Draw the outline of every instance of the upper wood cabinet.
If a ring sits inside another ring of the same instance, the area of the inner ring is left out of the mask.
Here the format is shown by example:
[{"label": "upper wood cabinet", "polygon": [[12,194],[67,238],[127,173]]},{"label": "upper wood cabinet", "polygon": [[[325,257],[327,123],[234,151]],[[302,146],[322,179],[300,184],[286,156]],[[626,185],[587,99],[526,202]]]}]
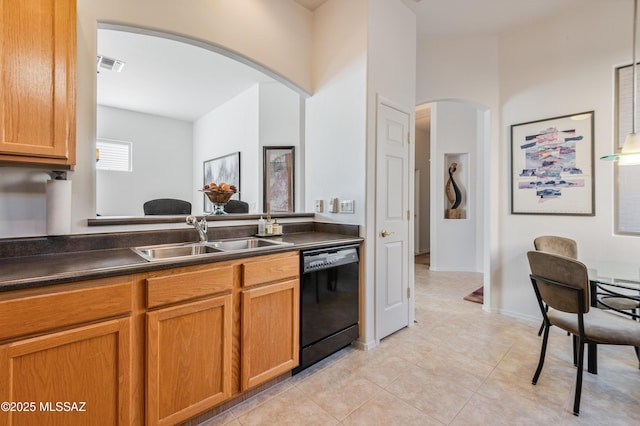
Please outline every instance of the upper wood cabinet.
[{"label": "upper wood cabinet", "polygon": [[0,1],[0,163],[37,166],[52,166],[63,169],[70,169],[75,162],[76,21],[76,0],[22,0],[18,1]]}]

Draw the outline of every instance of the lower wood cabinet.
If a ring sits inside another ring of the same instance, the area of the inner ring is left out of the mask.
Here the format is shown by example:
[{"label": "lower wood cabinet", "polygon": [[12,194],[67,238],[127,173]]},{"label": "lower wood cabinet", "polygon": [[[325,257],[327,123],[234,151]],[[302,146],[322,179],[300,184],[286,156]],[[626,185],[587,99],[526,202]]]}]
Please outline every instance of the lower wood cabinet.
[{"label": "lower wood cabinet", "polygon": [[185,420],[224,401],[230,396],[231,383],[232,295],[221,296],[161,309],[147,313],[147,401],[146,408],[148,425],[172,425]]},{"label": "lower wood cabinet", "polygon": [[120,318],[17,341],[0,346],[0,401],[11,403],[0,411],[0,424],[17,426],[22,425],[79,425],[127,425],[131,423],[130,342],[130,318]]},{"label": "lower wood cabinet", "polygon": [[0,425],[71,425],[172,425],[181,423],[261,384],[288,372],[298,365],[299,319],[299,256],[296,251],[205,264],[155,270],[150,272],[0,293],[0,402],[9,402],[0,409]]},{"label": "lower wood cabinet", "polygon": [[0,403],[5,403],[0,412],[0,425],[130,425],[134,418],[132,411],[132,292],[134,276],[116,277],[7,292],[0,292]]},{"label": "lower wood cabinet", "polygon": [[299,339],[299,279],[295,279],[242,290],[241,377],[243,391],[258,385],[289,371],[298,365]]}]

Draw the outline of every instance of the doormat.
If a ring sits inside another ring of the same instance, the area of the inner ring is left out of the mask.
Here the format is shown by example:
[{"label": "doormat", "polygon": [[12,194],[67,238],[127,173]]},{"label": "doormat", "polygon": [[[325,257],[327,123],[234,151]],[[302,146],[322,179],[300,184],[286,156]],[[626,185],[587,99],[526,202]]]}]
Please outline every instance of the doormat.
[{"label": "doormat", "polygon": [[480,287],[480,288],[474,291],[468,295],[464,297],[464,300],[482,304],[483,302],[483,287]]}]

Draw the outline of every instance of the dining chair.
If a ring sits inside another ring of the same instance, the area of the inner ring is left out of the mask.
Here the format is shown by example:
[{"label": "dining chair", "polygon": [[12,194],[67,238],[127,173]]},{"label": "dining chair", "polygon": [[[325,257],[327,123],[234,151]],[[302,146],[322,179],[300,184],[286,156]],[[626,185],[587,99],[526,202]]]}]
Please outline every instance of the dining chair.
[{"label": "dining chair", "polygon": [[[574,259],[578,259],[578,247],[576,241],[569,238],[557,236],[546,235],[534,238],[534,246],[537,251],[542,251],[569,257]],[[617,297],[609,295],[602,295],[596,302],[596,306],[601,309],[612,309],[618,311],[632,311],[635,315],[640,305],[639,301],[629,298],[621,297]],[[544,321],[539,330],[538,335],[543,333]]]},{"label": "dining chair", "polygon": [[145,215],[170,215],[191,214],[191,203],[183,200],[166,198],[156,199],[147,201],[143,205],[143,210]]},{"label": "dining chair", "polygon": [[[577,242],[574,240],[569,238],[549,235],[541,236],[534,239],[534,246],[537,251],[542,251],[576,259],[578,258],[578,251]],[[543,320],[538,332],[538,336],[541,336],[546,323]]]},{"label": "dining chair", "polygon": [[574,416],[579,414],[584,358],[584,348],[586,344],[600,345],[604,344],[634,346],[640,346],[640,323],[602,309],[590,309],[590,286],[586,265],[572,258],[540,251],[529,251],[527,255],[531,271],[530,277],[545,324],[543,339],[539,362],[532,381],[533,386],[537,383],[543,367],[548,341],[550,327],[554,325],[576,336],[577,340],[577,373],[573,410]]},{"label": "dining chair", "polygon": [[576,259],[578,258],[578,249],[577,242],[572,239],[564,237],[548,235],[540,236],[534,239],[534,246],[537,251],[542,251],[560,255]]},{"label": "dining chair", "polygon": [[249,204],[246,202],[238,200],[229,200],[227,204],[225,206],[225,211],[228,213],[248,213],[249,211]]}]

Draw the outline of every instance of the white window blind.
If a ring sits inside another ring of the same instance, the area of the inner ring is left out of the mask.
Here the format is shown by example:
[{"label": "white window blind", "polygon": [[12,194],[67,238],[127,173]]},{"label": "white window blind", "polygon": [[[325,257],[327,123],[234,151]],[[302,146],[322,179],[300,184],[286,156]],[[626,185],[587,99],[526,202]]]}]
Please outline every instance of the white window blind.
[{"label": "white window blind", "polygon": [[[616,232],[623,234],[640,234],[640,166],[621,166],[616,163]],[[616,139],[617,143],[616,150],[619,151],[622,147],[626,136],[632,131],[633,73],[633,67],[629,65],[616,69],[615,76],[616,82]],[[640,110],[639,106],[636,110],[637,117]],[[640,97],[637,103],[640,107]],[[639,122],[636,118],[636,128]],[[636,132],[640,131],[637,127]]]},{"label": "white window blind", "polygon": [[99,139],[96,145],[98,152],[97,170],[122,171],[132,172],[132,142]]}]

